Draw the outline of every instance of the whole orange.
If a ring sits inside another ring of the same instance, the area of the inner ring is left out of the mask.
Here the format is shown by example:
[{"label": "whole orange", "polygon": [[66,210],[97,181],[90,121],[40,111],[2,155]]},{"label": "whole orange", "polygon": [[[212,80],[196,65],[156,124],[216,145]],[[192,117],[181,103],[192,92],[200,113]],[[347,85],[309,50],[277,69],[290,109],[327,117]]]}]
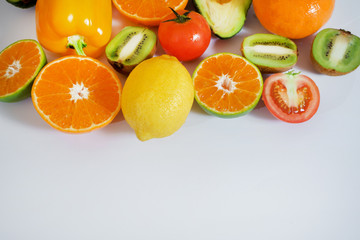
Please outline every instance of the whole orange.
[{"label": "whole orange", "polygon": [[253,5],[255,13],[261,24],[269,31],[275,34],[294,39],[298,39],[306,37],[316,32],[328,21],[332,14],[336,0],[253,0]]}]

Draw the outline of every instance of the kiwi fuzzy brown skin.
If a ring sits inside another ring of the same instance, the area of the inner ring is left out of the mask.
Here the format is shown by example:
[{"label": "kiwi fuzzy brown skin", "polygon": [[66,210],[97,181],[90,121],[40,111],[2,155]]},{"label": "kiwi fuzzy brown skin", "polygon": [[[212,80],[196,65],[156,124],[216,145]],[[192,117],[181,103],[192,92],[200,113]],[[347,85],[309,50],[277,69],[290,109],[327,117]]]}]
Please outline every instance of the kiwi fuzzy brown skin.
[{"label": "kiwi fuzzy brown skin", "polygon": [[[340,76],[345,75],[357,69],[357,67],[354,69],[348,72],[341,72],[331,68],[326,68],[323,66],[317,61],[316,60],[313,54],[314,44],[316,36],[315,37],[313,40],[312,45],[310,52],[310,56],[311,62],[315,70],[320,73],[323,74],[331,76]],[[340,32],[344,34],[352,35],[352,33],[343,29],[339,29],[339,33]]]},{"label": "kiwi fuzzy brown skin", "polygon": [[[125,74],[123,75],[127,75],[138,65],[125,65],[121,62],[115,61],[113,61],[108,58],[107,59],[108,61],[113,68],[120,73]],[[157,44],[155,44],[152,50],[149,54],[144,60],[148,59],[153,57],[155,53],[157,48]]]},{"label": "kiwi fuzzy brown skin", "polygon": [[155,33],[151,29],[139,26],[126,26],[110,41],[106,47],[105,52],[106,57],[111,66],[118,72],[127,75],[141,62],[154,56],[157,46],[158,41]]},{"label": "kiwi fuzzy brown skin", "polygon": [[[277,67],[279,68],[274,67],[270,67],[257,64],[254,64],[257,66],[261,73],[279,73],[287,71],[291,69],[295,66],[296,63],[293,64],[293,65],[286,67]],[[244,40],[241,45],[241,49],[242,56],[246,57],[245,56],[244,51],[244,45],[243,47],[244,42]],[[298,58],[299,55],[299,51],[300,50],[296,49],[296,54]],[[250,61],[249,58],[248,60]]]},{"label": "kiwi fuzzy brown skin", "polygon": [[351,72],[339,72],[334,69],[329,69],[325,68],[318,63],[315,59],[313,55],[312,50],[310,55],[311,57],[311,61],[314,68],[314,69],[320,73],[325,74],[331,76],[340,76],[345,75]]}]

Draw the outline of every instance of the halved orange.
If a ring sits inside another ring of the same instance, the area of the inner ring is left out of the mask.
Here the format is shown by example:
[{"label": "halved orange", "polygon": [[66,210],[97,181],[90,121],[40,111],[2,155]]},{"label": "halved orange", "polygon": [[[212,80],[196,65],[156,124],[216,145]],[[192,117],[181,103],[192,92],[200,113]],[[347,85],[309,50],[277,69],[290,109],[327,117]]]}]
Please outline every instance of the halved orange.
[{"label": "halved orange", "polygon": [[66,56],[53,61],[45,66],[38,75],[34,82],[31,94],[34,106],[37,111],[44,120],[53,127],[61,131],[76,133],[87,132],[105,126],[111,122],[119,112],[122,88],[121,83],[114,71],[96,59],[84,56]]},{"label": "halved orange", "polygon": [[158,26],[162,20],[163,21],[165,17],[172,13],[170,7],[176,10],[181,10],[185,8],[189,0],[112,0],[114,5],[118,10],[119,12],[135,22],[150,26]]},{"label": "halved orange", "polygon": [[229,118],[241,116],[251,111],[257,104],[261,96],[263,88],[263,81],[262,76],[258,68],[246,59],[238,55],[230,53],[218,53],[206,58],[198,65],[193,74],[193,79],[195,91],[195,99],[202,108],[207,112],[218,117]]},{"label": "halved orange", "polygon": [[16,42],[10,45],[0,52],[0,101],[7,102],[13,102],[22,100],[30,96],[31,88],[33,81],[47,61],[43,49],[37,41],[30,39],[24,39]]}]

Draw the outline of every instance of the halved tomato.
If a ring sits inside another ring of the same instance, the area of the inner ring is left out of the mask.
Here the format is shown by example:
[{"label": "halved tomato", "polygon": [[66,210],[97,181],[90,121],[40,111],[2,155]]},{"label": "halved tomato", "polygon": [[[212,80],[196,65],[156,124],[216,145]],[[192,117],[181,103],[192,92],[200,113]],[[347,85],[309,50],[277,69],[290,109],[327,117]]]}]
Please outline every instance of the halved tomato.
[{"label": "halved tomato", "polygon": [[287,73],[280,73],[269,76],[264,83],[264,89],[262,98],[269,111],[277,118],[286,122],[293,123],[300,123],[309,120],[317,112],[320,101],[320,95],[319,90],[314,81],[305,75],[301,75],[298,73],[289,72]]}]

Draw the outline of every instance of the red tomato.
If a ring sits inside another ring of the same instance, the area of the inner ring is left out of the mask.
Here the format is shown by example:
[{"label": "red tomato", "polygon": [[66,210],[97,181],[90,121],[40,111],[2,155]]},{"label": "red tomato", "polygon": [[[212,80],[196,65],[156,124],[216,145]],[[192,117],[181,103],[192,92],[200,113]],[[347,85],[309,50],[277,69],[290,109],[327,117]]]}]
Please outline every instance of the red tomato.
[{"label": "red tomato", "polygon": [[205,52],[209,45],[211,38],[211,31],[209,26],[207,22],[203,16],[196,12],[192,11],[189,12],[185,10],[181,10],[175,16],[175,12],[167,17],[164,21],[160,23],[158,31],[158,37],[161,45],[167,54],[172,55],[176,57],[181,61],[187,61],[195,59],[201,56]]},{"label": "red tomato", "polygon": [[304,75],[300,75],[297,73],[287,72],[289,73],[282,73],[274,74],[267,78],[264,83],[264,89],[262,98],[269,111],[277,118],[286,122],[293,123],[300,123],[309,120],[317,111],[320,101],[320,94],[318,88],[312,79]]}]

